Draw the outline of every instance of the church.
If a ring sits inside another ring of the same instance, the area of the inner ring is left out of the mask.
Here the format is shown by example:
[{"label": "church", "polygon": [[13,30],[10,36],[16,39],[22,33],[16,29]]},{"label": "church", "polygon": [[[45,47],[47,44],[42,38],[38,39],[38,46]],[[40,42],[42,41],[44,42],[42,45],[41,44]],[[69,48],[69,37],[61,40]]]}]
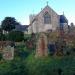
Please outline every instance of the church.
[{"label": "church", "polygon": [[33,33],[37,33],[49,31],[54,31],[61,27],[66,31],[67,31],[68,27],[68,21],[66,17],[65,17],[63,13],[63,15],[59,15],[48,5],[46,5],[44,9],[43,9],[36,15],[30,15],[29,20],[30,18],[30,23],[28,28],[28,32],[29,34]]}]

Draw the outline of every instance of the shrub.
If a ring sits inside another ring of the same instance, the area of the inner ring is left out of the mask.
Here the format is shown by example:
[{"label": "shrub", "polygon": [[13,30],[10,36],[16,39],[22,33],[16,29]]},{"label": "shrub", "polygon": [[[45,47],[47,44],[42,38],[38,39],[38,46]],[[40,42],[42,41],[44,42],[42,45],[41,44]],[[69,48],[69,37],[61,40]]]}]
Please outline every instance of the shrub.
[{"label": "shrub", "polygon": [[8,33],[8,40],[12,41],[19,42],[23,40],[24,40],[24,33],[20,31],[12,31]]},{"label": "shrub", "polygon": [[66,75],[73,75],[73,74],[75,70],[75,61],[74,57],[69,56],[65,56],[58,58],[60,57],[49,57],[35,58],[35,57],[30,55],[27,59],[26,62],[27,60],[26,65],[26,67],[28,71],[28,75],[60,75],[58,74],[63,75],[61,74]]},{"label": "shrub", "polygon": [[7,39],[6,35],[1,33],[0,34],[0,41],[3,41]]}]

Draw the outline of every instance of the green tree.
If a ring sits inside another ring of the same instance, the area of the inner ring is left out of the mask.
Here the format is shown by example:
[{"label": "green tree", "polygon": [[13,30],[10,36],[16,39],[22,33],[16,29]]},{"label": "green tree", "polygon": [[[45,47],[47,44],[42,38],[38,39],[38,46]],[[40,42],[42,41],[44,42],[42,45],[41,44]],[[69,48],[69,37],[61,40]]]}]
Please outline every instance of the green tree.
[{"label": "green tree", "polygon": [[3,32],[1,27],[0,30],[0,34],[4,33]]},{"label": "green tree", "polygon": [[13,29],[15,29],[15,25],[19,24],[14,17],[4,17],[6,18],[2,21],[1,26],[2,29],[9,32],[10,31]]},{"label": "green tree", "polygon": [[3,41],[7,39],[5,35],[6,34],[1,34],[0,32],[0,41]]},{"label": "green tree", "polygon": [[0,28],[0,41],[5,40],[6,40],[6,35],[4,33],[3,35],[2,28]]},{"label": "green tree", "polygon": [[12,31],[8,33],[8,40],[13,41],[19,42],[23,40],[24,40],[24,33],[20,31]]}]

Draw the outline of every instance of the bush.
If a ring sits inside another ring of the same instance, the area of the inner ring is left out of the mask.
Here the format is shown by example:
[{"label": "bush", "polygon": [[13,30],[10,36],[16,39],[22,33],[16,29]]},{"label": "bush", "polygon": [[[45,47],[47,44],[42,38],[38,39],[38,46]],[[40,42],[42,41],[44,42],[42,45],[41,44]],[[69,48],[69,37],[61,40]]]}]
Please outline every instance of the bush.
[{"label": "bush", "polygon": [[19,42],[23,40],[24,40],[24,33],[20,31],[12,31],[8,33],[8,40],[12,41]]},{"label": "bush", "polygon": [[21,59],[25,59],[31,52],[31,50],[28,50],[25,45],[18,45],[16,46],[15,47],[15,56],[17,56],[21,58]]},{"label": "bush", "polygon": [[8,39],[7,38],[5,34],[0,33],[0,41],[4,41]]},{"label": "bush", "polygon": [[58,74],[63,75],[61,74],[66,75],[73,75],[73,74],[75,71],[75,61],[74,57],[69,56],[57,57],[48,57],[44,58],[46,57],[40,58],[35,58],[34,56],[30,56],[27,58],[26,67],[28,71],[28,75],[60,75]]},{"label": "bush", "polygon": [[38,58],[40,57],[36,58],[35,57],[34,55],[30,55],[26,58],[28,59],[22,59],[18,57],[15,57],[15,59],[11,61],[3,61],[0,65],[0,75],[60,75],[58,74],[63,75],[73,75],[75,72],[75,57],[68,56],[58,57],[46,57]]},{"label": "bush", "polygon": [[0,75],[27,75],[26,68],[25,70],[25,65],[23,61],[23,60],[16,58],[18,59],[15,59],[11,61],[5,61],[1,64],[0,65]]},{"label": "bush", "polygon": [[29,56],[26,63],[26,67],[28,71],[28,75],[57,75],[55,69],[54,71],[55,66],[54,68],[52,62],[51,64],[52,60],[53,59],[47,58],[43,57],[45,58],[36,58],[33,56]]}]

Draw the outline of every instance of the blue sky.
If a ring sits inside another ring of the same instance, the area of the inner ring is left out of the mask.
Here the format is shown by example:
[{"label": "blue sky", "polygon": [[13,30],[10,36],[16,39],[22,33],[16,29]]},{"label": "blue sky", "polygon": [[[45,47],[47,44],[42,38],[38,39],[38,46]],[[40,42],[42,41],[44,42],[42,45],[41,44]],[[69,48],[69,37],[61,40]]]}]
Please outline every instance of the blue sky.
[{"label": "blue sky", "polygon": [[75,24],[75,0],[5,0],[0,0],[0,22],[7,16],[16,17],[14,18],[22,24],[29,24],[29,15],[32,14],[36,14],[40,12],[41,10],[41,8],[43,8],[47,5],[47,1],[49,2],[48,4],[52,9],[53,7],[53,11],[54,9],[59,15],[63,14],[63,10],[65,15],[68,19],[69,20],[69,24],[70,22],[74,22]]}]

